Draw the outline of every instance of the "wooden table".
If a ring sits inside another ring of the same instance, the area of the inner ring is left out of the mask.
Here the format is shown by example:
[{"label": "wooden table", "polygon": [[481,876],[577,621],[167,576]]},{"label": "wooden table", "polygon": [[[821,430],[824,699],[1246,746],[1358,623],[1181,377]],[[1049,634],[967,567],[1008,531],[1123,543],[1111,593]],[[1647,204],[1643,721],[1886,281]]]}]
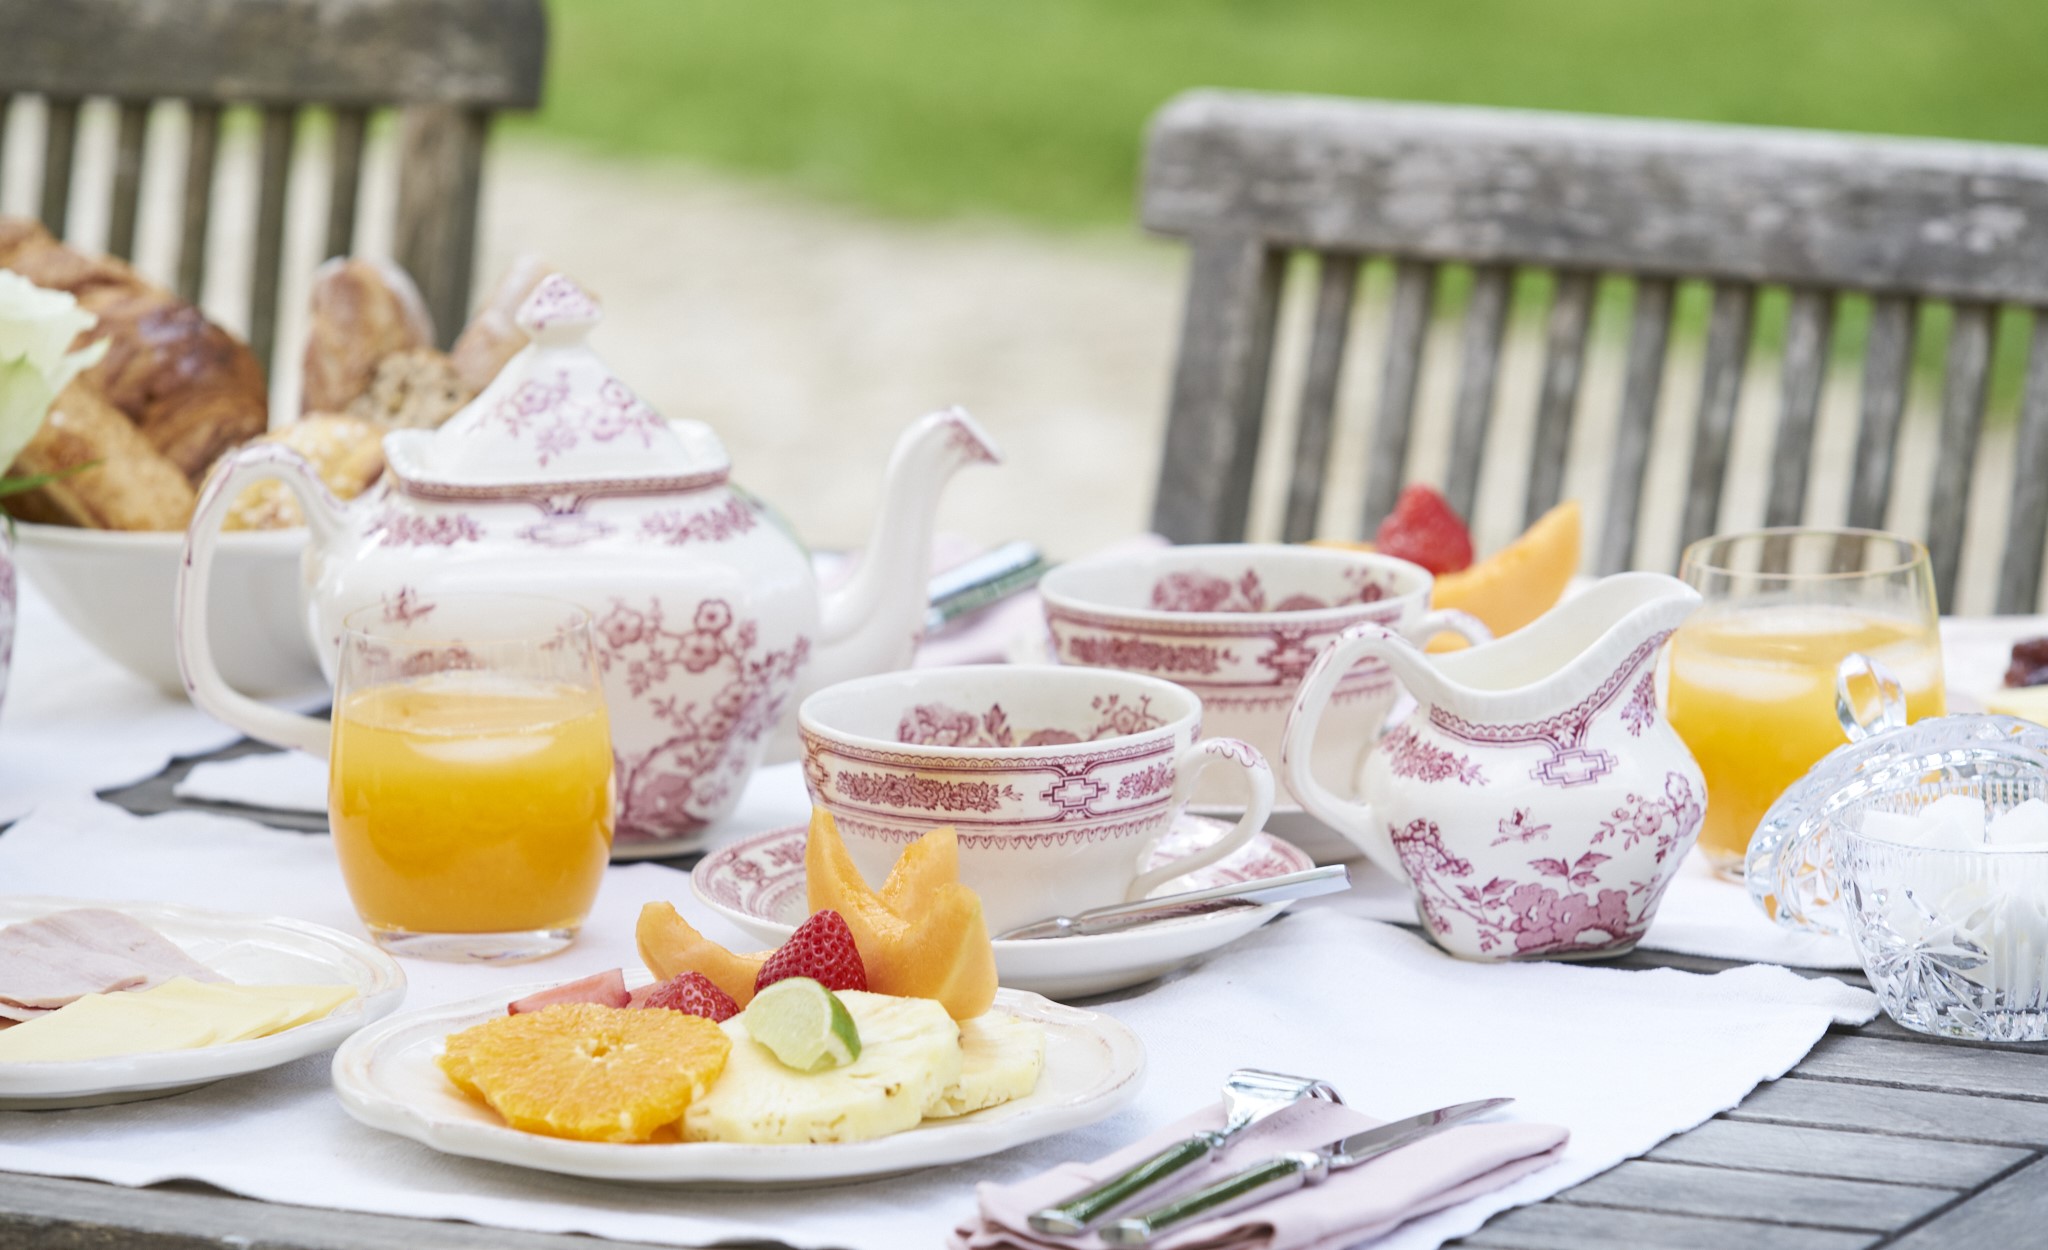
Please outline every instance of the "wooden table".
[{"label": "wooden table", "polygon": [[[1862,1029],[1835,1028],[1787,1078],[1758,1087],[1739,1107],[1540,1204],[1503,1212],[1458,1245],[1523,1250],[1647,1250],[1654,1247],[1742,1250],[1849,1250],[1878,1246],[1931,1250],[2048,1245],[2048,1045],[1993,1045],[1940,1041],[1907,1031],[1882,1016]],[[0,1174],[0,1248],[179,1250],[226,1244],[311,1250],[369,1250],[373,1248],[570,1250],[629,1244],[576,1236],[516,1233],[461,1224],[288,1207],[235,1197],[195,1184],[132,1189],[95,1182]],[[197,806],[302,830],[320,825],[299,814],[183,802],[171,788],[197,760],[177,761],[156,778],[101,796],[140,814]],[[1639,952],[1607,966],[1715,971],[1733,964],[1657,952]],[[246,742],[207,759],[267,749]],[[1860,984],[1860,975],[1811,972]],[[686,869],[694,856],[669,862]]]}]

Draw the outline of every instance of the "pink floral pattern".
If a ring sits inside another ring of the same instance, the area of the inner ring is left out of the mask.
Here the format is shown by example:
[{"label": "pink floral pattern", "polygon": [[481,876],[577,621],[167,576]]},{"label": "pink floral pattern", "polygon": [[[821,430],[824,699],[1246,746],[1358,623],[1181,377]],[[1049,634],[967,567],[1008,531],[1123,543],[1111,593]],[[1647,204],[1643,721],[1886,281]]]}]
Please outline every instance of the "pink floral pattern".
[{"label": "pink floral pattern", "polygon": [[1345,568],[1344,575],[1351,588],[1332,600],[1298,592],[1272,600],[1255,569],[1248,569],[1234,579],[1199,570],[1183,570],[1169,573],[1155,581],[1149,596],[1152,610],[1182,613],[1255,613],[1313,611],[1338,606],[1376,602],[1387,594],[1387,589],[1368,568]]},{"label": "pink floral pattern", "polygon": [[483,538],[483,529],[475,519],[466,513],[423,514],[399,509],[387,505],[369,524],[364,533],[386,547],[448,547],[461,543],[477,542]]},{"label": "pink floral pattern", "polygon": [[1661,864],[1674,851],[1689,845],[1703,818],[1703,805],[1693,793],[1690,780],[1680,772],[1667,774],[1664,795],[1647,797],[1631,792],[1590,840],[1597,845],[1613,837],[1625,849],[1632,849],[1645,840],[1654,841],[1654,859]]},{"label": "pink floral pattern", "polygon": [[915,705],[898,720],[897,741],[908,745],[989,748],[1034,747],[1071,744],[1145,732],[1165,724],[1165,720],[1150,712],[1148,695],[1135,704],[1122,703],[1120,695],[1095,696],[1091,704],[1097,714],[1095,725],[1083,732],[1049,727],[1023,733],[1012,726],[1004,709],[997,703],[980,715],[938,703]]},{"label": "pink floral pattern", "polygon": [[1645,670],[1621,713],[1624,724],[1631,736],[1640,737],[1654,721],[1656,712],[1655,669]]},{"label": "pink floral pattern", "polygon": [[1157,762],[1124,776],[1119,782],[1116,792],[1119,799],[1134,799],[1143,798],[1169,790],[1175,782],[1175,771],[1171,765],[1165,762]]},{"label": "pink floral pattern", "polygon": [[593,326],[601,320],[602,312],[595,299],[576,282],[565,275],[553,274],[543,280],[521,305],[516,314],[516,322],[531,335],[559,325]]},{"label": "pink floral pattern", "polygon": [[719,543],[752,530],[758,522],[758,515],[745,499],[735,494],[727,497],[723,504],[687,515],[680,509],[669,509],[653,513],[643,519],[640,531],[642,537],[675,546],[696,542]]},{"label": "pink floral pattern", "polygon": [[382,596],[380,600],[382,621],[388,624],[396,624],[408,627],[429,616],[437,606],[426,600],[411,586],[400,586],[396,592]]},{"label": "pink floral pattern", "polygon": [[717,810],[746,778],[748,748],[776,723],[810,652],[809,639],[800,636],[786,649],[762,649],[757,622],[738,619],[726,599],[702,600],[685,628],[671,628],[657,599],[638,609],[617,598],[597,623],[600,662],[616,699],[619,684],[668,731],[662,741],[630,755],[615,749],[618,835],[636,840],[673,838],[703,825],[702,812]]},{"label": "pink floral pattern", "polygon": [[852,802],[913,809],[931,812],[975,812],[985,814],[997,812],[1005,801],[1020,801],[1022,797],[1012,785],[980,781],[950,782],[933,778],[895,774],[839,770],[833,780],[841,796]]},{"label": "pink floral pattern", "polygon": [[1466,786],[1484,785],[1486,781],[1482,768],[1467,756],[1439,748],[1425,741],[1405,724],[1386,735],[1378,749],[1386,753],[1389,768],[1395,776],[1429,783],[1451,781]]},{"label": "pink floral pattern", "polygon": [[1498,835],[1490,845],[1498,846],[1513,842],[1527,842],[1542,838],[1546,838],[1552,826],[1546,823],[1541,824],[1533,823],[1529,809],[1518,807],[1513,809],[1511,815],[1500,820],[1497,825]]},{"label": "pink floral pattern", "polygon": [[1236,655],[1228,649],[1209,644],[1164,644],[1141,638],[1076,634],[1067,637],[1065,644],[1068,656],[1083,665],[1152,673],[1209,675],[1218,672],[1224,663],[1235,661]]},{"label": "pink floral pattern", "polygon": [[502,427],[515,441],[533,435],[538,464],[543,467],[580,445],[585,436],[601,444],[636,435],[642,447],[652,449],[654,435],[665,427],[661,417],[615,377],[604,381],[593,399],[574,399],[567,372],[560,370],[552,381],[536,376],[527,378],[510,394],[501,398],[485,419],[485,424]]},{"label": "pink floral pattern", "polygon": [[1656,903],[1654,893],[1632,910],[1629,891],[1597,887],[1597,868],[1610,857],[1589,851],[1571,861],[1548,856],[1528,861],[1539,878],[1552,878],[1556,885],[1497,876],[1480,885],[1458,880],[1472,875],[1473,864],[1450,853],[1442,844],[1437,823],[1417,818],[1403,828],[1389,827],[1389,834],[1415,888],[1424,923],[1437,935],[1449,932],[1453,914],[1476,926],[1480,951],[1491,952],[1506,946],[1515,954],[1587,953],[1634,944],[1641,936]]},{"label": "pink floral pattern", "polygon": [[1438,705],[1429,711],[1430,723],[1446,735],[1477,746],[1504,745],[1534,745],[1546,748],[1550,756],[1533,767],[1528,775],[1548,786],[1571,787],[1594,783],[1614,770],[1619,762],[1612,752],[1584,744],[1596,715],[1614,703],[1631,678],[1654,656],[1671,634],[1667,629],[1642,642],[1586,698],[1557,714],[1534,722],[1515,724],[1475,724]]}]

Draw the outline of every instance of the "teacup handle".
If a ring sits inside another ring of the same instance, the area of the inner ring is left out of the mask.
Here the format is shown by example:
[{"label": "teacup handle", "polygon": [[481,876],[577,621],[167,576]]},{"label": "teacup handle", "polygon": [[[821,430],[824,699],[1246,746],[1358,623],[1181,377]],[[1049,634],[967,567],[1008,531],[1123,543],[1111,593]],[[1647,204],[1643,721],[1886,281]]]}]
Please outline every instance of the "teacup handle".
[{"label": "teacup handle", "polygon": [[1192,796],[1198,777],[1211,765],[1224,760],[1242,770],[1251,788],[1243,815],[1222,839],[1138,876],[1126,891],[1126,901],[1141,900],[1162,883],[1216,862],[1239,850],[1258,832],[1262,830],[1271,813],[1275,793],[1273,775],[1263,755],[1249,744],[1237,739],[1217,737],[1200,740],[1184,750],[1175,762],[1175,785],[1171,800],[1172,811],[1181,811]]},{"label": "teacup handle", "polygon": [[[1377,865],[1403,883],[1408,879],[1388,835],[1379,828],[1369,805],[1344,800],[1324,787],[1313,775],[1313,739],[1339,683],[1361,660],[1378,659],[1397,674],[1401,666],[1420,657],[1419,648],[1400,633],[1374,623],[1352,626],[1318,656],[1301,685],[1283,730],[1281,761],[1291,791],[1310,813],[1344,834]],[[1382,725],[1362,750],[1371,748],[1388,726]]]},{"label": "teacup handle", "polygon": [[224,457],[201,496],[187,532],[176,586],[175,607],[177,655],[185,688],[193,703],[208,714],[258,740],[324,757],[329,753],[331,729],[327,721],[272,708],[231,688],[222,677],[210,648],[208,612],[211,565],[227,509],[246,487],[272,477],[284,483],[299,500],[310,530],[310,550],[316,550],[334,533],[342,506],[303,457],[283,446],[258,444]]}]

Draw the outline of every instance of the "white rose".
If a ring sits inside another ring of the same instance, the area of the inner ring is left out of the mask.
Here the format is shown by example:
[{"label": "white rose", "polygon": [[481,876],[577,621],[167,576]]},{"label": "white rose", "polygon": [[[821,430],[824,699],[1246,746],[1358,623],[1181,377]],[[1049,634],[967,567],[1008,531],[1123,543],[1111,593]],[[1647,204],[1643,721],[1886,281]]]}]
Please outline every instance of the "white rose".
[{"label": "white rose", "polygon": [[80,333],[93,327],[97,318],[79,307],[70,293],[42,289],[18,273],[0,268],[0,474],[5,471],[40,426],[57,394],[80,372],[97,362],[108,348],[103,340],[75,353],[67,349]]}]

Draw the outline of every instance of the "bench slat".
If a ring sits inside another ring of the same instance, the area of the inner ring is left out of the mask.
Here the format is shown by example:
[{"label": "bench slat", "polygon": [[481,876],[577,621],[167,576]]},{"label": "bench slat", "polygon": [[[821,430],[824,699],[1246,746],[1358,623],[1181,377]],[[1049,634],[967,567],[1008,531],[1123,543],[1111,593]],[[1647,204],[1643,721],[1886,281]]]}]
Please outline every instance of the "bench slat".
[{"label": "bench slat", "polygon": [[332,149],[327,222],[322,259],[353,253],[360,184],[369,111],[358,106],[332,109]]},{"label": "bench slat", "polygon": [[43,166],[39,206],[39,216],[45,228],[60,239],[65,236],[77,139],[77,124],[82,101],[76,97],[50,97],[46,101]]},{"label": "bench slat", "polygon": [[1953,613],[1969,509],[1968,500],[1986,403],[1997,313],[1992,305],[1961,302],[1955,306],[1946,357],[1938,452],[1926,535],[1940,610]]},{"label": "bench slat", "polygon": [[148,124],[152,107],[148,100],[123,99],[119,104],[116,149],[106,251],[125,260],[133,257]]},{"label": "bench slat", "polygon": [[1607,500],[1607,514],[1603,522],[1595,568],[1602,575],[1623,570],[1631,564],[1644,474],[1648,458],[1664,368],[1675,290],[1674,283],[1664,278],[1639,278],[1636,284],[1619,417],[1617,421]]},{"label": "bench slat", "polygon": [[289,182],[297,131],[298,109],[292,105],[273,105],[263,108],[254,258],[251,273],[249,345],[267,376],[270,370],[274,347]]},{"label": "bench slat", "polygon": [[1315,537],[1328,463],[1333,417],[1360,264],[1359,257],[1328,253],[1322,255],[1309,352],[1301,390],[1283,529],[1284,542],[1301,542]]},{"label": "bench slat", "polygon": [[187,148],[175,290],[179,297],[189,302],[200,302],[204,293],[212,192],[222,112],[218,105],[193,101],[187,105]]},{"label": "bench slat", "polygon": [[1452,437],[1444,495],[1454,511],[1469,521],[1473,520],[1479,478],[1494,407],[1502,346],[1513,287],[1513,270],[1506,266],[1483,266],[1476,270],[1463,324],[1460,371],[1453,406]]},{"label": "bench slat", "polygon": [[2014,482],[1995,610],[2000,614],[2032,613],[2038,604],[2044,542],[2048,542],[2048,315],[2038,308],[2034,312],[2015,455]]},{"label": "bench slat", "polygon": [[1768,527],[1798,526],[1802,520],[1813,447],[1813,435],[1829,363],[1835,302],[1833,293],[1804,287],[1791,293],[1783,354],[1780,410],[1764,523]]},{"label": "bench slat", "polygon": [[1367,465],[1363,526],[1363,537],[1370,538],[1393,507],[1403,481],[1425,343],[1434,302],[1437,266],[1423,261],[1405,260],[1396,263],[1377,410]]},{"label": "bench slat", "polygon": [[1860,424],[1850,487],[1847,522],[1850,527],[1883,530],[1892,485],[1899,429],[1909,390],[1918,307],[1917,301],[1909,297],[1882,296],[1872,300],[1871,321],[1863,371]]},{"label": "bench slat", "polygon": [[1693,451],[1680,535],[1680,549],[1717,532],[1735,418],[1752,335],[1755,289],[1751,285],[1723,282],[1714,288],[1703,372],[1695,419]]},{"label": "bench slat", "polygon": [[1531,465],[1524,508],[1524,526],[1531,525],[1560,501],[1572,427],[1583,371],[1586,344],[1598,282],[1597,275],[1583,271],[1560,271],[1546,322],[1543,371],[1538,391]]}]

